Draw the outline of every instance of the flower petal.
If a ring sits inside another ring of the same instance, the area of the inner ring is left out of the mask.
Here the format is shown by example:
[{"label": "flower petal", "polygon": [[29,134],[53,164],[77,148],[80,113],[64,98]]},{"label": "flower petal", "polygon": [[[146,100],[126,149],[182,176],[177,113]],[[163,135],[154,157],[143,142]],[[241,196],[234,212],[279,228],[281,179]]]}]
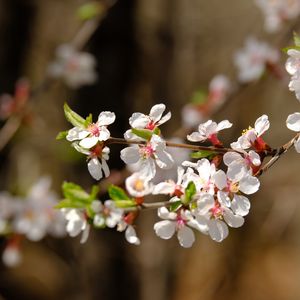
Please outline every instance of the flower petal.
[{"label": "flower petal", "polygon": [[89,131],[83,129],[78,127],[73,127],[73,128],[69,130],[67,135],[66,138],[69,141],[80,140],[86,137],[90,134]]},{"label": "flower petal", "polygon": [[90,137],[88,137],[81,140],[79,144],[80,146],[84,148],[89,149],[95,146],[98,142],[98,137],[94,136]]},{"label": "flower petal", "polygon": [[176,224],[174,221],[164,220],[154,224],[154,228],[156,235],[163,239],[169,239],[174,235],[176,228]]},{"label": "flower petal", "polygon": [[300,114],[299,112],[295,112],[297,113],[290,114],[287,119],[286,122],[287,127],[291,130],[296,132],[300,132]]},{"label": "flower petal", "polygon": [[134,226],[129,225],[128,226],[125,232],[125,237],[128,242],[135,245],[140,245],[140,241],[136,234],[136,232],[134,228],[132,227]]},{"label": "flower petal", "polygon": [[131,147],[127,147],[121,150],[120,155],[121,153],[121,159],[127,164],[133,164],[138,162],[140,158],[139,150],[138,146],[129,146]]},{"label": "flower petal", "polygon": [[99,126],[106,126],[111,124],[115,121],[116,117],[114,113],[109,111],[104,111],[99,114],[97,124]]},{"label": "flower petal", "polygon": [[155,105],[151,108],[149,116],[153,122],[154,120],[155,124],[157,122],[161,119],[162,115],[165,110],[166,106],[163,104],[158,104],[156,105]]},{"label": "flower petal", "polygon": [[89,172],[94,179],[99,180],[101,179],[103,175],[102,174],[102,170],[101,165],[98,159],[99,158],[92,158],[88,163],[88,168]]},{"label": "flower petal", "polygon": [[209,234],[211,238],[215,241],[220,242],[225,239],[228,235],[228,228],[226,224],[222,221],[218,220],[209,220],[208,226],[209,228]]},{"label": "flower petal", "polygon": [[185,248],[190,248],[193,244],[195,240],[195,236],[193,230],[186,226],[184,226],[178,230],[177,237],[181,246]]}]

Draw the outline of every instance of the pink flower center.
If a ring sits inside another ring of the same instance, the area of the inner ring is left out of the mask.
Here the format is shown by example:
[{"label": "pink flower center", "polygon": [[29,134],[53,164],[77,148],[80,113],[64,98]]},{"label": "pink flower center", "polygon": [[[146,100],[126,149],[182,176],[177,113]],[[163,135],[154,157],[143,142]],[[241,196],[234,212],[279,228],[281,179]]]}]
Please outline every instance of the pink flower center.
[{"label": "pink flower center", "polygon": [[141,152],[144,157],[144,158],[148,158],[152,156],[153,155],[155,151],[149,143],[148,145],[144,146],[141,148]]},{"label": "pink flower center", "polygon": [[151,131],[155,129],[156,125],[154,121],[153,123],[152,119],[147,125],[145,128],[146,129],[151,130]]},{"label": "pink flower center", "polygon": [[214,207],[210,209],[211,214],[215,219],[219,218],[223,216],[223,209],[219,206],[221,205],[217,202],[216,202]]},{"label": "pink flower center", "polygon": [[92,123],[94,124],[90,124],[87,129],[88,129],[89,132],[94,136],[99,136],[100,134],[100,130],[99,128],[96,124]]},{"label": "pink flower center", "polygon": [[208,138],[213,145],[216,146],[221,146],[222,144],[218,138],[216,133],[212,134],[208,137]]},{"label": "pink flower center", "polygon": [[176,225],[177,229],[181,229],[182,228],[186,225],[187,221],[183,219],[181,215],[179,214],[178,213],[176,221]]}]

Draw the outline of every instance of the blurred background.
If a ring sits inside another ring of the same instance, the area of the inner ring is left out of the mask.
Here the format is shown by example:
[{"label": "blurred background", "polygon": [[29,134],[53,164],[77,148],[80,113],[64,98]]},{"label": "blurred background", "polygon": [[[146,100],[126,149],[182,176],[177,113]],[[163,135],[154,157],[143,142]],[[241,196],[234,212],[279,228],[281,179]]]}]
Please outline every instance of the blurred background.
[{"label": "blurred background", "polygon": [[[245,38],[250,35],[266,40],[278,49],[292,44],[292,30],[300,30],[300,20],[295,19],[287,23],[275,34],[265,33],[263,15],[253,1],[221,0],[118,0],[111,8],[84,48],[96,57],[98,80],[95,84],[73,91],[60,82],[38,95],[32,108],[32,114],[0,154],[0,189],[23,195],[41,175],[51,175],[54,190],[59,194],[62,180],[77,182],[87,189],[95,183],[87,171],[84,157],[76,154],[66,141],[54,141],[57,132],[71,128],[64,119],[63,104],[66,100],[74,110],[84,116],[91,112],[96,116],[100,111],[108,110],[116,112],[117,120],[110,128],[113,136],[120,137],[129,126],[128,119],[136,110],[147,114],[154,103],[165,103],[173,117],[162,129],[169,138],[180,126],[183,107],[200,88],[206,89],[213,76],[222,72],[235,82],[237,75],[233,62],[234,52],[243,46]],[[175,238],[168,241],[160,240],[153,231],[153,225],[158,219],[155,211],[143,212],[138,221],[137,231],[142,243],[139,247],[126,243],[123,234],[110,230],[93,230],[87,243],[82,246],[77,238],[55,239],[48,237],[37,243],[24,240],[22,244],[23,262],[13,269],[0,265],[0,294],[2,299],[105,299],[177,300],[254,299],[291,300],[300,298],[300,196],[299,166],[297,154],[292,150],[261,178],[262,187],[256,195],[251,197],[252,208],[242,228],[231,230],[228,238],[219,245],[206,236],[198,234],[192,249],[182,249]],[[44,78],[49,61],[53,60],[56,47],[71,40],[82,24],[75,15],[78,7],[87,1],[80,0],[0,0],[0,92],[13,94],[16,81],[21,77],[27,77],[35,88]],[[287,115],[300,109],[294,94],[288,91],[288,80],[280,80],[266,73],[260,80],[243,86],[226,105],[211,117],[217,122],[227,118],[235,125],[222,136],[226,144],[237,139],[243,129],[254,123],[263,112],[269,115],[271,129],[265,139],[274,148],[288,141],[293,134],[284,127]],[[110,168],[120,170],[124,167],[119,157],[120,147],[111,147]],[[280,65],[283,69],[287,55],[282,52]],[[0,247],[6,245],[3,238]]]}]

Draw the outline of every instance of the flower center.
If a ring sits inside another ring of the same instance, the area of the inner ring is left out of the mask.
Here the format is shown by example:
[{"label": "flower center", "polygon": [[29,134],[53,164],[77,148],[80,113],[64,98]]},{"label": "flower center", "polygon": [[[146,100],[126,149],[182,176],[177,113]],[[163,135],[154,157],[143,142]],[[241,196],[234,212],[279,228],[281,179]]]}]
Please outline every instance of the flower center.
[{"label": "flower center", "polygon": [[145,159],[151,157],[154,153],[155,152],[151,145],[149,143],[148,145],[141,147],[141,152],[143,156]]},{"label": "flower center", "polygon": [[180,214],[178,214],[177,217],[176,221],[177,229],[180,229],[184,227],[187,222],[188,221],[184,220]]},{"label": "flower center", "polygon": [[221,208],[219,203],[217,202],[216,202],[214,207],[210,209],[210,211],[212,215],[215,219],[221,218],[223,215],[223,209]]},{"label": "flower center", "polygon": [[137,179],[134,184],[134,186],[135,190],[140,192],[144,190],[144,183],[141,179]]},{"label": "flower center", "polygon": [[94,123],[92,124],[90,124],[87,129],[93,136],[99,136],[100,134],[100,130],[98,126]]},{"label": "flower center", "polygon": [[151,120],[147,125],[145,129],[154,130],[156,126],[155,124],[156,123]]}]

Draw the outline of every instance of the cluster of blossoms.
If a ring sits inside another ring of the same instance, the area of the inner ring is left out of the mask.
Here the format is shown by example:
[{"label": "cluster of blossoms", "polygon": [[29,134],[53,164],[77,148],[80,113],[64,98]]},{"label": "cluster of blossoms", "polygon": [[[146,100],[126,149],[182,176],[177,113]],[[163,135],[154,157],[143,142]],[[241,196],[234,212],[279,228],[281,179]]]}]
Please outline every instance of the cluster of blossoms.
[{"label": "cluster of blossoms", "polygon": [[265,27],[266,31],[271,32],[275,32],[279,30],[282,26],[283,22],[298,17],[300,13],[300,0],[255,0],[255,2],[262,11],[265,16]]},{"label": "cluster of blossoms", "polygon": [[280,56],[278,51],[269,46],[267,43],[259,41],[253,37],[250,37],[246,39],[244,48],[236,52],[234,56],[234,62],[238,70],[238,80],[242,83],[247,83],[259,79],[263,74],[267,67],[274,72],[276,69],[276,64],[279,60]]},{"label": "cluster of blossoms", "polygon": [[56,51],[56,60],[49,65],[48,70],[48,75],[53,78],[59,78],[63,79],[68,86],[72,88],[78,88],[84,85],[92,84],[97,80],[97,75],[95,71],[96,63],[94,56],[89,53],[85,52],[80,52],[75,49],[72,45],[65,44],[58,47]]},{"label": "cluster of blossoms", "polygon": [[56,237],[61,237],[65,235],[65,222],[63,214],[59,211],[55,210],[54,207],[58,202],[58,198],[56,194],[50,190],[51,182],[49,178],[45,177],[39,180],[30,190],[26,196],[22,198],[13,196],[6,192],[0,193],[0,234],[8,236],[8,241],[2,257],[4,263],[9,266],[13,266],[19,263],[21,259],[20,248],[20,241],[22,236],[26,237],[28,240],[36,242],[44,238],[47,234]]},{"label": "cluster of blossoms", "polygon": [[[228,236],[228,226],[236,228],[243,225],[245,216],[249,213],[250,202],[247,196],[257,192],[260,185],[257,174],[265,157],[272,150],[263,139],[263,135],[271,125],[266,114],[257,119],[253,128],[249,127],[237,140],[231,144],[231,149],[225,149],[218,136],[219,132],[232,126],[228,119],[217,123],[210,120],[198,126],[198,131],[192,133],[186,137],[190,142],[211,143],[213,148],[207,147],[208,151],[199,151],[192,154],[194,158],[201,158],[194,162],[187,160],[176,166],[178,177],[176,181],[172,179],[157,182],[155,179],[158,169],[169,169],[174,167],[175,162],[167,147],[171,144],[163,139],[159,126],[171,118],[170,112],[164,115],[165,105],[157,103],[150,111],[149,115],[134,113],[129,120],[131,128],[125,132],[123,142],[131,145],[121,150],[121,159],[127,164],[136,165],[134,173],[125,180],[126,191],[113,185],[109,189],[110,199],[103,202],[97,199],[95,193],[88,194],[80,187],[70,183],[63,186],[65,198],[58,206],[63,213],[67,221],[67,232],[72,236],[76,236],[83,232],[81,242],[86,242],[91,224],[97,228],[115,228],[119,231],[125,231],[125,236],[128,242],[138,245],[140,242],[133,225],[140,209],[147,208],[147,204],[144,200],[145,195],[169,195],[170,199],[158,207],[158,216],[164,220],[154,223],[155,234],[164,239],[170,239],[176,231],[180,246],[190,247],[195,239],[192,228],[209,235],[213,240],[220,242]],[[95,146],[105,150],[107,143],[112,143],[117,139],[111,138],[106,125],[113,123],[115,116],[110,112],[101,112],[97,123],[91,125],[89,117],[85,120],[65,106],[65,112],[68,119],[73,124],[83,122],[85,127],[76,126],[64,134],[67,140],[71,141],[75,149],[89,156]],[[74,196],[79,189],[84,198],[78,199]],[[91,175],[96,179],[93,172],[89,169]],[[222,163],[226,167],[226,171],[222,169]],[[181,144],[185,146],[194,146],[191,144]]]}]

